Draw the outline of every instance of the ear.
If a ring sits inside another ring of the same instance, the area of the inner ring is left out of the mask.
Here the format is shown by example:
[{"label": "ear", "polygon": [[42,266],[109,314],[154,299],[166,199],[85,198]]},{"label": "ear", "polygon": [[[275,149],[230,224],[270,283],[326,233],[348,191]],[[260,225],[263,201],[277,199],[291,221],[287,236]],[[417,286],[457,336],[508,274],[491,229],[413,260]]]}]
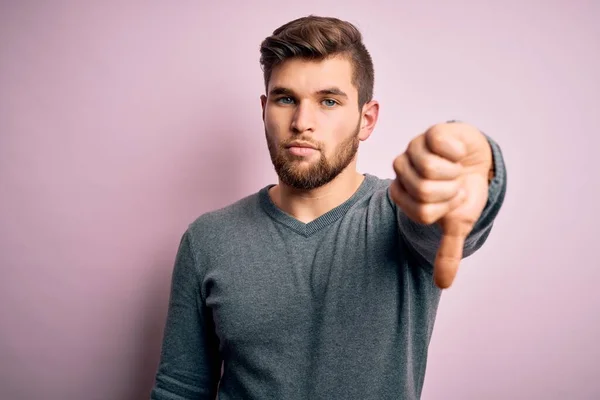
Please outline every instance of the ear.
[{"label": "ear", "polygon": [[265,108],[267,99],[266,95],[261,95],[260,99],[261,99],[262,114],[262,118],[264,122],[265,116]]},{"label": "ear", "polygon": [[361,122],[360,131],[358,136],[361,141],[368,139],[375,127],[378,118],[379,108],[379,104],[376,100],[372,100],[364,105],[362,109],[361,118]]}]

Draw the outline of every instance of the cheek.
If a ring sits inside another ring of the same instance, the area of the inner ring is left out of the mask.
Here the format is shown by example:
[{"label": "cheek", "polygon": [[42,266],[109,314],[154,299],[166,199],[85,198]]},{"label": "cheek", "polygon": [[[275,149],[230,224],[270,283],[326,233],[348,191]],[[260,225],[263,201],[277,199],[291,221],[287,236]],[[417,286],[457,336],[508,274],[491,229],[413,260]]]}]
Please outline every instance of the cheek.
[{"label": "cheek", "polygon": [[347,146],[350,142],[352,137],[355,137],[357,132],[357,120],[358,116],[352,115],[347,115],[344,119],[336,122],[336,124],[329,129],[329,137],[324,141],[327,149],[326,153],[329,156],[335,155],[335,153],[341,150],[341,146]]},{"label": "cheek", "polygon": [[279,138],[281,135],[282,130],[281,129],[281,125],[276,121],[271,120],[267,120],[266,127],[269,136],[273,138]]},{"label": "cheek", "polygon": [[274,108],[267,108],[265,116],[265,124],[267,128],[270,132],[275,133],[281,132],[283,127],[285,126],[287,116],[280,109]]},{"label": "cheek", "polygon": [[331,120],[327,130],[331,136],[332,141],[339,144],[345,141],[355,133],[357,124],[356,121],[358,117],[349,113],[338,116],[334,119]]},{"label": "cheek", "polygon": [[282,127],[279,121],[272,118],[265,118],[265,128],[267,137],[269,141],[273,144],[278,146],[286,140],[285,133],[286,132]]},{"label": "cheek", "polygon": [[356,121],[359,117],[356,113],[352,112],[346,108],[344,108],[323,113],[320,122],[323,126],[327,126],[330,131],[334,131],[336,135],[343,136],[355,125]]}]

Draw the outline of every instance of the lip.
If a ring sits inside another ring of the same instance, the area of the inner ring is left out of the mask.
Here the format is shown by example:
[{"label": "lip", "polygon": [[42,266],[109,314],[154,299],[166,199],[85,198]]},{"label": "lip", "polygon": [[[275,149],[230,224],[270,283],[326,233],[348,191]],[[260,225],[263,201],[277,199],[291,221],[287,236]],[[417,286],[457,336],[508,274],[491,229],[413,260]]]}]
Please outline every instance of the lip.
[{"label": "lip", "polygon": [[295,147],[300,148],[305,148],[317,150],[315,149],[317,148],[312,145],[307,143],[298,142],[294,142],[285,147],[289,148],[287,149]]},{"label": "lip", "polygon": [[308,157],[318,152],[319,151],[311,147],[292,146],[287,149],[292,155],[302,157]]}]

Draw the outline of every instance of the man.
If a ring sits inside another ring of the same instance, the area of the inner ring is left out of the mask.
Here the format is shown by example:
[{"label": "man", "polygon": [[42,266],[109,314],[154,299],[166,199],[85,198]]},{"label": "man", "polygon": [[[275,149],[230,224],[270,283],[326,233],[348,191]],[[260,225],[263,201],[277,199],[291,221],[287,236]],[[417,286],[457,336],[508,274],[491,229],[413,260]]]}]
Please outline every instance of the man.
[{"label": "man", "polygon": [[261,98],[266,140],[279,182],[222,209],[202,215],[191,224],[183,236],[174,267],[171,295],[161,358],[151,398],[157,400],[218,399],[419,399],[424,379],[428,349],[441,291],[451,285],[461,259],[479,249],[487,238],[504,199],[506,176],[501,151],[496,143],[470,125],[458,122],[437,124],[415,138],[393,162],[396,178],[391,181],[355,171],[358,145],[371,135],[377,120],[379,104],[372,99],[374,67],[356,27],[337,19],[311,16],[293,21],[279,28],[261,44],[261,56],[266,92]]}]

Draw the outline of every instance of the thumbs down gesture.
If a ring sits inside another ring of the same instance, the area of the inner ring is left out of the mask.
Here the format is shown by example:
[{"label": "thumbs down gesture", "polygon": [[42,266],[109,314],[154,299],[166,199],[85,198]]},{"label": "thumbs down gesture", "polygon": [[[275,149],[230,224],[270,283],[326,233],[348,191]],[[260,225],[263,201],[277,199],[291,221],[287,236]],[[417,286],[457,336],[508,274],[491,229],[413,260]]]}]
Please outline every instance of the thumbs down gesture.
[{"label": "thumbs down gesture", "polygon": [[390,188],[390,194],[393,200],[411,220],[423,224],[439,224],[442,230],[442,235],[434,264],[434,276],[435,284],[442,289],[447,288],[452,284],[463,256],[464,243],[484,209],[488,198],[488,187],[492,173],[493,160],[491,147],[485,135],[473,126],[464,123],[453,122],[434,125],[425,132],[412,140],[405,152],[394,159],[393,166],[396,176]]}]

